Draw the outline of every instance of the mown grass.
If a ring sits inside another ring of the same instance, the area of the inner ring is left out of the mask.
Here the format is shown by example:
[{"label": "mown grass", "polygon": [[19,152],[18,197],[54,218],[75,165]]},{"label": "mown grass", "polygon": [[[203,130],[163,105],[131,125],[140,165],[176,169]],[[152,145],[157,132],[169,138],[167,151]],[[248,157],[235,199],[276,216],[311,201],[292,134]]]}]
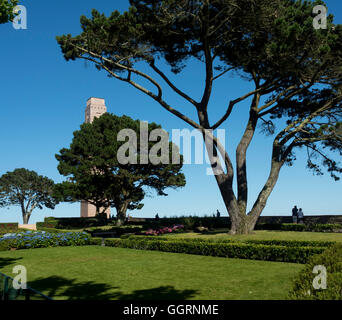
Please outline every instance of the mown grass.
[{"label": "mown grass", "polygon": [[55,299],[72,300],[86,299],[97,300],[163,300],[167,299],[190,300],[196,299],[207,300],[216,300],[255,299],[262,300],[285,299],[291,285],[291,280],[304,266],[296,264],[234,259],[150,251],[93,246],[83,247],[64,247],[35,249],[0,252],[0,271],[13,277],[12,270],[14,265],[24,265],[27,269],[29,286]]},{"label": "mown grass", "polygon": [[333,241],[342,242],[342,233],[332,233],[310,232],[273,231],[257,230],[252,233],[254,234],[244,235],[228,235],[229,229],[219,229],[206,233],[198,233],[194,232],[182,233],[175,233],[164,235],[163,236],[178,238],[194,238],[215,239],[217,240],[222,239],[228,239],[247,240],[251,239],[266,240],[292,240],[315,241]]}]

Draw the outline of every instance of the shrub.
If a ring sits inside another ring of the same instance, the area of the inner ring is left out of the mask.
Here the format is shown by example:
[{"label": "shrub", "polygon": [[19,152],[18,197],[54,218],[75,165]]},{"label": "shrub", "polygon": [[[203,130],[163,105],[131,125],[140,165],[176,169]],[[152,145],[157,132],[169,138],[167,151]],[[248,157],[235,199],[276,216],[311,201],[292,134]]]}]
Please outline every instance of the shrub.
[{"label": "shrub", "polygon": [[103,239],[101,238],[92,237],[90,240],[89,244],[92,245],[98,245],[98,246],[102,245],[102,243]]},{"label": "shrub", "polygon": [[5,243],[11,248],[21,249],[38,248],[48,247],[63,246],[72,246],[85,245],[90,243],[90,236],[83,232],[51,233],[41,232],[39,231],[37,232],[28,231],[23,233],[15,233],[7,234],[0,238],[0,243]]},{"label": "shrub", "polygon": [[0,234],[4,234],[6,233],[18,231],[18,223],[0,223]]},{"label": "shrub", "polygon": [[305,231],[306,229],[306,225],[304,224],[285,223],[284,223],[282,224],[281,225],[281,230],[286,231]]},{"label": "shrub", "polygon": [[256,240],[252,239],[254,240],[244,240],[245,243],[257,244],[270,245],[277,245],[289,247],[330,247],[336,244],[336,242],[332,241],[310,241],[290,240]]},{"label": "shrub", "polygon": [[178,238],[163,236],[165,237],[151,236],[147,237],[141,236],[125,235],[120,237],[121,239],[142,240],[152,240],[171,241],[175,241],[198,242],[223,243],[240,243],[251,244],[272,245],[290,247],[331,247],[337,243],[333,241],[310,241],[288,240],[258,240],[254,239],[250,240],[223,239],[218,239],[212,238],[214,239],[196,238]]},{"label": "shrub", "polygon": [[182,225],[174,225],[171,227],[166,227],[155,230],[151,229],[148,230],[144,233],[142,234],[152,236],[157,236],[165,234],[171,233],[184,229],[184,226]]},{"label": "shrub", "polygon": [[323,252],[326,248],[318,247],[289,247],[272,245],[250,244],[238,242],[224,243],[204,241],[165,240],[149,240],[148,238],[138,239],[105,239],[105,245],[109,246],[146,250],[155,250],[168,252],[194,254],[202,255],[223,257],[243,259],[250,259],[272,261],[302,263],[306,263],[312,255]]},{"label": "shrub", "polygon": [[[342,244],[338,244],[323,252],[322,254],[313,256],[302,271],[297,276],[293,281],[293,286],[289,294],[288,298],[294,300],[342,300]],[[313,273],[313,268],[318,265],[325,266],[327,273],[327,285],[326,289],[314,289],[313,284],[313,280],[318,274]]]}]

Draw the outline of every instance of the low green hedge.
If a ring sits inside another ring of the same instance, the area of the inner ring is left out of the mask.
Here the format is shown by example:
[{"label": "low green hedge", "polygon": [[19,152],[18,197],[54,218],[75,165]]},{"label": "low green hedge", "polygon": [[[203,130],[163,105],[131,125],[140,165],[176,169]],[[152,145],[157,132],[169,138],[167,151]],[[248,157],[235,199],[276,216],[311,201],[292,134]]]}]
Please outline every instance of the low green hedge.
[{"label": "low green hedge", "polygon": [[165,240],[141,239],[130,239],[105,239],[105,245],[107,246],[129,248],[143,250],[154,250],[177,253],[195,254],[200,255],[245,259],[249,259],[269,261],[301,263],[306,263],[311,256],[315,254],[321,253],[327,248],[319,247],[289,247],[273,245],[251,244],[234,242],[228,243],[223,243],[204,241]]},{"label": "low green hedge", "polygon": [[291,247],[331,247],[337,243],[333,241],[310,241],[288,240],[246,240],[224,239],[213,239],[191,238],[177,238],[166,236],[165,237],[159,236],[140,236],[128,235],[124,235],[119,238],[123,239],[140,240],[145,240],[152,241],[150,240],[167,241],[174,241],[197,242],[223,243],[237,243],[254,244],[269,245],[273,245]]},{"label": "low green hedge", "polygon": [[[289,294],[288,298],[292,300],[342,300],[342,244],[338,244],[328,249],[321,254],[311,257],[304,269],[296,277],[293,281],[293,286]],[[313,273],[314,266],[325,266],[327,274],[326,289],[315,289],[313,285],[314,278],[322,274],[321,272]]]},{"label": "low green hedge", "polygon": [[335,232],[342,231],[342,225],[340,224],[296,224],[290,223],[284,224],[286,223],[282,224],[281,225],[281,230],[286,231],[298,231],[319,232]]}]

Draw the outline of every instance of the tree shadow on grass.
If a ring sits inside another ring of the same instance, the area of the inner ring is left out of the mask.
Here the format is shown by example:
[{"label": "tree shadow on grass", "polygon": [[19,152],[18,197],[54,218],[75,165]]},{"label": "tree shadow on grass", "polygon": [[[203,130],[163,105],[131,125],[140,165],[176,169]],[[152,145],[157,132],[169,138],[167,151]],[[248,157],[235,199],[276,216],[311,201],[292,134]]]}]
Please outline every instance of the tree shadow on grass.
[{"label": "tree shadow on grass", "polygon": [[76,279],[68,279],[57,276],[51,276],[47,278],[42,278],[29,282],[28,285],[32,288],[41,292],[53,299],[58,299],[60,298],[68,300],[185,300],[194,296],[198,292],[195,290],[178,290],[171,286],[163,286],[155,288],[142,290],[137,290],[127,294],[119,291],[113,292],[113,289],[119,289],[119,287],[113,287],[108,284],[102,283],[97,283],[90,281],[85,281],[81,282]]},{"label": "tree shadow on grass", "polygon": [[0,269],[12,264],[18,260],[23,259],[21,258],[4,258],[0,257]]},{"label": "tree shadow on grass", "polygon": [[130,294],[126,294],[118,293],[116,299],[119,300],[186,300],[195,296],[199,292],[196,290],[178,290],[171,286],[163,286],[155,288],[141,290],[137,290]]}]

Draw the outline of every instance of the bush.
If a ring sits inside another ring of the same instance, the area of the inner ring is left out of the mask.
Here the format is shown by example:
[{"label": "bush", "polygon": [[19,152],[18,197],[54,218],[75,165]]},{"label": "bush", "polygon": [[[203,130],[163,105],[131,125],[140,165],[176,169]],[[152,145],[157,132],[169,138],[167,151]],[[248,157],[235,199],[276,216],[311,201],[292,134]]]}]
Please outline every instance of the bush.
[{"label": "bush", "polygon": [[0,223],[0,234],[4,234],[6,233],[18,231],[18,223]]},{"label": "bush", "polygon": [[326,248],[318,247],[289,247],[272,245],[250,244],[238,242],[224,243],[204,241],[165,240],[152,240],[147,238],[139,239],[105,239],[105,246],[121,247],[144,250],[155,250],[168,252],[194,254],[212,256],[233,258],[285,262],[306,263],[312,255],[323,252]]},{"label": "bush", "polygon": [[103,215],[98,217],[82,218],[60,218],[48,217],[44,219],[44,222],[38,222],[37,224],[37,228],[46,228],[67,229],[67,230],[74,229],[80,229],[92,227],[96,227],[108,225],[110,221],[109,219],[104,219]]},{"label": "bush", "polygon": [[85,233],[76,232],[58,233],[47,233],[43,231],[41,233],[40,231],[36,232],[28,231],[23,233],[17,233],[7,234],[0,238],[0,243],[4,243],[10,248],[22,249],[37,248],[49,247],[64,246],[71,246],[86,245],[90,243],[90,236]]},{"label": "bush", "polygon": [[[303,270],[296,277],[293,282],[293,286],[289,294],[288,298],[292,300],[342,300],[342,244],[338,244],[328,249],[321,254],[311,258]],[[320,265],[325,266],[327,273],[327,289],[314,289],[313,284],[313,280],[318,274],[313,273],[313,268]]]},{"label": "bush", "polygon": [[152,240],[171,241],[175,241],[198,242],[223,243],[240,243],[251,244],[272,245],[290,247],[331,247],[337,243],[333,241],[310,241],[288,240],[247,240],[225,239],[216,239],[194,238],[177,238],[165,236],[166,237],[151,236],[147,237],[141,236],[125,235],[120,237],[121,239],[142,240]]},{"label": "bush", "polygon": [[290,240],[246,240],[243,242],[248,243],[254,244],[273,245],[277,245],[289,247],[330,247],[336,244],[336,242],[332,241],[310,241]]},{"label": "bush", "polygon": [[281,230],[286,231],[305,231],[306,229],[306,225],[304,224],[285,223],[284,223],[282,224],[281,225]]}]

